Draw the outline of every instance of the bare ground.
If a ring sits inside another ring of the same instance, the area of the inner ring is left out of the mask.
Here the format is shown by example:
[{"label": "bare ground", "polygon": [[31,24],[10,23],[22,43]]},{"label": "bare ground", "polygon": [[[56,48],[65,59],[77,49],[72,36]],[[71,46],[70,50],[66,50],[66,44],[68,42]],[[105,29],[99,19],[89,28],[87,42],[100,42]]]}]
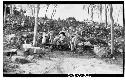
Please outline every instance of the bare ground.
[{"label": "bare ground", "polygon": [[71,52],[59,51],[54,51],[56,52],[49,53],[45,56],[39,59],[34,59],[34,61],[30,63],[22,64],[18,64],[19,67],[13,72],[9,72],[9,73],[26,74],[68,74],[72,73],[83,74],[122,74],[123,72],[122,62],[121,65],[112,63],[111,65],[111,61],[106,62],[106,59],[104,60],[98,58],[94,58],[93,55],[87,56],[83,54],[83,55],[78,56],[78,54],[75,54]]}]

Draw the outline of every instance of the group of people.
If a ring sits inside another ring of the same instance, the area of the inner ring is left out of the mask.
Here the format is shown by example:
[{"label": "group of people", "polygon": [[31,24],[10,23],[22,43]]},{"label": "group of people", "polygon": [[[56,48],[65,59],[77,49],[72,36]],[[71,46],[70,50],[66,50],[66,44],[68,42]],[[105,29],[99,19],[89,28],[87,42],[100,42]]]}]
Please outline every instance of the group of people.
[{"label": "group of people", "polygon": [[63,27],[61,31],[60,31],[58,35],[54,36],[54,31],[51,31],[47,33],[45,32],[42,33],[42,42],[41,40],[42,44],[50,43],[48,44],[61,45],[66,45],[72,50],[70,51],[74,51],[75,50],[78,43],[80,43],[80,41],[78,40],[81,36],[80,35],[82,30],[78,29],[77,31],[74,27],[69,27],[67,31],[66,29],[68,28]]},{"label": "group of people", "polygon": [[[40,33],[39,31],[38,33],[38,37],[36,41],[37,41],[37,46],[44,45],[42,46],[51,45],[57,46],[57,50],[58,48],[58,46],[62,46],[68,48],[72,51],[76,50],[78,45],[83,45],[83,40],[86,40],[85,36],[83,39],[83,37],[82,28],[76,28],[72,26],[68,27],[70,28],[64,27],[63,27],[61,31],[56,34],[54,34],[58,32],[55,32],[51,30],[52,31],[46,31],[44,28],[44,31]],[[20,44],[18,45],[27,44],[32,44],[33,36],[33,34],[30,34],[30,33],[26,35],[26,33],[22,35],[19,39]]]}]

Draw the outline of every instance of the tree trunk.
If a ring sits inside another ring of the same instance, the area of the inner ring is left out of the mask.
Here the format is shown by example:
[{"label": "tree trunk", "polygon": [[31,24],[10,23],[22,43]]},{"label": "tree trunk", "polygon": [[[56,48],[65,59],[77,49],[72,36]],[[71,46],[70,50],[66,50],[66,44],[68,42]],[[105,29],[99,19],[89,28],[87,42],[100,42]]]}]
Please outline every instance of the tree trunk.
[{"label": "tree trunk", "polygon": [[34,17],[34,9],[32,5],[33,4],[28,4],[28,5],[31,10],[32,17]]},{"label": "tree trunk", "polygon": [[51,20],[53,18],[56,12],[56,9],[57,5],[58,4],[54,5],[54,8],[51,16]]},{"label": "tree trunk", "polygon": [[34,12],[32,8],[31,7],[32,17],[34,17],[34,13],[32,12]]},{"label": "tree trunk", "polygon": [[100,24],[102,21],[102,4],[100,4]]},{"label": "tree trunk", "polygon": [[94,15],[93,10],[93,6],[91,6],[91,19],[93,22],[93,13]]},{"label": "tree trunk", "polygon": [[37,33],[38,21],[38,17],[39,9],[39,5],[36,5],[35,10],[36,11],[35,14],[35,22],[34,31],[33,44],[34,48],[36,45],[36,41]]},{"label": "tree trunk", "polygon": [[3,6],[5,6],[4,13],[4,23],[5,25],[6,15],[6,4]]},{"label": "tree trunk", "polygon": [[113,13],[113,8],[111,3],[110,6],[110,14],[111,26],[111,53],[113,56],[114,50],[114,30],[113,25],[114,21],[112,13]]},{"label": "tree trunk", "polygon": [[105,26],[107,29],[107,5],[105,3]]},{"label": "tree trunk", "polygon": [[10,14],[13,14],[13,5],[15,4],[10,4]]},{"label": "tree trunk", "polygon": [[46,13],[45,14],[45,18],[48,10],[49,6],[50,5],[47,5]]},{"label": "tree trunk", "polygon": [[10,4],[10,14],[12,14],[12,4]]}]

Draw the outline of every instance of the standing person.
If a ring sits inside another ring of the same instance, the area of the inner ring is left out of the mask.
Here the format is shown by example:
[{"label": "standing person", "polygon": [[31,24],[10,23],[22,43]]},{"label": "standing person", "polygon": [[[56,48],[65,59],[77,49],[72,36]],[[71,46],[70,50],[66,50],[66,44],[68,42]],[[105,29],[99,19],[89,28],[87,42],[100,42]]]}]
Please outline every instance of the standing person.
[{"label": "standing person", "polygon": [[78,40],[79,34],[78,36],[78,31],[76,31],[71,37],[70,45],[71,51],[73,51],[77,48]]},{"label": "standing person", "polygon": [[42,44],[45,44],[47,39],[47,35],[45,31],[45,28],[44,31],[42,34]]},{"label": "standing person", "polygon": [[69,27],[69,33],[68,31],[69,35],[67,36],[71,37],[75,32],[76,31],[74,27],[72,26]]},{"label": "standing person", "polygon": [[74,36],[75,30],[73,26],[70,26],[69,29],[68,33],[69,43],[71,45],[69,45],[72,52],[74,47],[73,42],[73,38],[75,35]]},{"label": "standing person", "polygon": [[49,42],[52,44],[53,43],[54,35],[53,36],[54,32],[52,31],[50,31],[49,34]]}]

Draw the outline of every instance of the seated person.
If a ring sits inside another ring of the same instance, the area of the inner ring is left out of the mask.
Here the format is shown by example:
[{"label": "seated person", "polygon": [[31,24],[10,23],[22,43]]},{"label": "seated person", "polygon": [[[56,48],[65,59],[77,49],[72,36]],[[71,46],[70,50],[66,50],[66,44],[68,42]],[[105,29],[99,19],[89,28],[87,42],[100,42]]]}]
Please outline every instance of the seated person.
[{"label": "seated person", "polygon": [[61,32],[59,35],[59,40],[61,44],[64,44],[66,39],[66,36],[64,32]]},{"label": "seated person", "polygon": [[54,39],[54,45],[55,43],[58,44],[56,43],[60,44],[64,44],[66,37],[64,32],[61,32],[58,37],[57,35]]}]

